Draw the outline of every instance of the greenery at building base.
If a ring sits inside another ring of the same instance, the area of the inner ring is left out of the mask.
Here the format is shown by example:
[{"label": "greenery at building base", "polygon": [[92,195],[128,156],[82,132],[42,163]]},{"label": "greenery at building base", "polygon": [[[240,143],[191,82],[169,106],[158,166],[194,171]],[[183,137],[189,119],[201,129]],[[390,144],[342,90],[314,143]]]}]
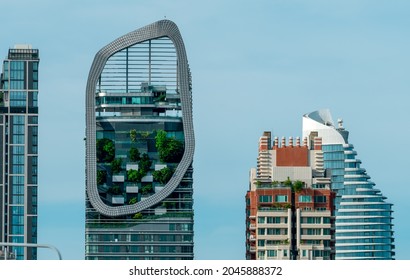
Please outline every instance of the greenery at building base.
[{"label": "greenery at building base", "polygon": [[97,162],[111,162],[114,160],[115,154],[115,146],[113,141],[107,138],[103,138],[101,139],[97,139],[96,143],[97,157]]},{"label": "greenery at building base", "polygon": [[133,219],[142,219],[143,217],[144,216],[140,213],[136,213],[133,217]]},{"label": "greenery at building base", "polygon": [[101,185],[107,182],[107,172],[104,170],[97,170],[97,185]]},{"label": "greenery at building base", "polygon": [[156,143],[156,147],[159,155],[159,159],[163,162],[174,163],[178,163],[181,161],[184,151],[184,146],[182,142],[177,140],[176,139],[167,137],[167,133],[163,130],[159,130],[156,135],[155,137]]},{"label": "greenery at building base", "polygon": [[140,160],[141,158],[140,153],[138,149],[134,147],[131,147],[129,151],[129,158],[131,162],[136,162]]},{"label": "greenery at building base", "polygon": [[161,169],[153,172],[153,179],[158,182],[162,184],[166,184],[170,179],[172,176],[174,172],[173,170],[167,167]]},{"label": "greenery at building base", "polygon": [[122,159],[118,158],[114,159],[111,163],[111,169],[113,174],[119,173],[121,170]]}]

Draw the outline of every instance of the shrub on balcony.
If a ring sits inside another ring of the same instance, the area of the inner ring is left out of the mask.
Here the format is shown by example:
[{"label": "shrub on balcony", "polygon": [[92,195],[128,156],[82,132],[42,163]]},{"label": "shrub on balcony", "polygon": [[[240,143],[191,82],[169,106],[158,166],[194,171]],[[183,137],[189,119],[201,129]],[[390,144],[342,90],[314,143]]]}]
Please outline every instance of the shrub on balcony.
[{"label": "shrub on balcony", "polygon": [[107,172],[104,170],[97,170],[97,185],[101,185],[105,183],[106,183],[107,177]]},{"label": "shrub on balcony", "polygon": [[137,131],[135,129],[131,129],[130,132],[130,138],[132,142],[136,142],[137,140]]},{"label": "shrub on balcony", "polygon": [[137,199],[138,198],[134,197],[130,199],[128,203],[130,205],[137,203]]},{"label": "shrub on balcony", "polygon": [[141,159],[139,150],[137,148],[133,147],[131,147],[129,151],[129,157],[132,162],[136,162],[140,160]]},{"label": "shrub on balcony", "polygon": [[153,176],[154,180],[162,184],[166,184],[169,181],[173,174],[173,172],[170,168],[166,167],[159,170],[153,172]]},{"label": "shrub on balcony", "polygon": [[176,139],[167,137],[167,133],[162,130],[158,130],[155,138],[156,142],[156,147],[159,154],[159,157],[162,162],[178,163],[181,161],[184,151],[184,147],[182,142],[177,140]]},{"label": "shrub on balcony", "polygon": [[113,141],[107,138],[101,138],[103,139],[98,139],[96,143],[97,157],[97,162],[110,162],[114,160],[115,154],[115,146]]},{"label": "shrub on balcony", "polygon": [[141,193],[143,194],[147,194],[152,192],[153,190],[153,188],[151,184],[150,184],[143,186],[141,189]]},{"label": "shrub on balcony", "polygon": [[150,170],[152,163],[152,161],[151,161],[146,153],[143,153],[138,163],[139,170],[141,170],[145,173],[144,175]]},{"label": "shrub on balcony", "polygon": [[141,182],[142,177],[144,177],[146,173],[144,173],[140,170],[136,170],[132,169],[127,171],[127,180],[130,182],[135,182],[133,183],[140,182]]},{"label": "shrub on balcony", "polygon": [[142,219],[143,217],[144,216],[140,213],[136,213],[133,217],[133,219]]},{"label": "shrub on balcony", "polygon": [[120,186],[116,185],[112,186],[108,189],[107,193],[108,192],[109,194],[116,195],[122,194],[122,191]]},{"label": "shrub on balcony", "polygon": [[113,174],[119,173],[121,170],[121,168],[122,160],[119,158],[115,159],[111,162],[111,169]]}]

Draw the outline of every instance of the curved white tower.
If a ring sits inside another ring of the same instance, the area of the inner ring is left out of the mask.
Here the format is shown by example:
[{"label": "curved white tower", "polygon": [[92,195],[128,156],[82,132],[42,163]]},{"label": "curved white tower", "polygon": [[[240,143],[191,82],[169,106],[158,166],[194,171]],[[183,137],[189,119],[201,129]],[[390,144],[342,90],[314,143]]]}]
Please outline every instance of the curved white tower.
[{"label": "curved white tower", "polygon": [[315,134],[322,138],[325,165],[326,171],[332,178],[332,189],[338,193],[335,200],[336,232],[336,259],[394,259],[394,242],[392,226],[392,204],[385,201],[386,199],[379,190],[374,188],[374,183],[370,181],[365,169],[360,167],[361,161],[356,158],[357,153],[353,150],[353,145],[348,143],[348,133],[343,127],[341,119],[336,129],[331,116],[329,110],[321,110],[303,115],[303,133],[305,138]]}]

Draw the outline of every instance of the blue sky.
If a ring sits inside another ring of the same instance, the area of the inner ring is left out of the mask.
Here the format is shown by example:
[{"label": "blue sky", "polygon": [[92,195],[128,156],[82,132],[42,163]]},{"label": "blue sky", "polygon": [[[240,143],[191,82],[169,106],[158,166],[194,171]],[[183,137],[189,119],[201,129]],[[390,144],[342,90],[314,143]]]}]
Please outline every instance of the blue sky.
[{"label": "blue sky", "polygon": [[[64,259],[84,259],[84,178],[85,90],[87,76],[95,53],[109,42],[124,34],[165,17],[178,24],[184,40],[193,77],[193,104],[196,151],[194,160],[195,214],[195,259],[245,259],[245,194],[248,187],[248,170],[256,165],[258,137],[267,129],[277,136],[301,136],[301,119],[303,114],[322,108],[329,108],[335,119],[342,117],[363,166],[376,184],[394,205],[396,252],[397,259],[410,259],[410,224],[408,220],[410,149],[409,141],[410,97],[410,2],[405,0],[387,1],[346,0],[342,1],[312,0],[209,1],[101,0],[62,0],[12,1],[0,0],[2,15],[0,19],[0,55],[6,56],[8,48],[16,44],[27,43],[40,50],[39,207],[39,243],[52,244],[60,249]],[[51,252],[40,250],[39,257],[43,259],[56,258]]]}]

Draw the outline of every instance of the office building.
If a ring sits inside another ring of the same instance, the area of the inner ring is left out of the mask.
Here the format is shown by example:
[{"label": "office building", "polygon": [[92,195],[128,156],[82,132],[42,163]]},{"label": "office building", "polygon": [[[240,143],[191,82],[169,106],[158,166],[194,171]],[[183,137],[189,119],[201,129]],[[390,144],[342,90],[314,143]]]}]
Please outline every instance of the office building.
[{"label": "office building", "polygon": [[246,195],[246,259],[255,260],[271,260],[275,259],[286,260],[307,260],[312,259],[325,260],[334,259],[334,229],[333,202],[335,194],[330,188],[331,183],[330,178],[325,175],[321,137],[314,137],[315,145],[309,148],[306,137],[301,144],[300,138],[294,139],[290,137],[287,144],[285,138],[281,139],[280,144],[278,137],[274,137],[273,146],[270,132],[265,132],[259,141],[259,149],[256,169],[251,169],[250,176],[249,189]]},{"label": "office building", "polygon": [[85,258],[89,260],[118,259],[140,260],[193,259],[193,195],[192,164],[194,148],[194,138],[192,116],[191,77],[183,41],[177,26],[169,20],[161,20],[120,37],[101,49],[96,55],[89,74],[86,92],[86,233]]},{"label": "office building", "polygon": [[[8,57],[4,60],[0,80],[0,205],[0,242],[9,243],[37,243],[37,198],[38,188],[37,177],[38,155],[38,79],[39,51],[28,45],[18,45],[8,51]],[[0,247],[1,254],[6,255],[6,258],[14,258],[20,260],[28,260],[37,259],[37,249],[18,246],[13,246],[8,248]]]},{"label": "office building", "polygon": [[[343,126],[343,122],[340,118],[336,127],[329,110],[319,110],[303,116],[303,136],[308,137],[322,137],[323,160],[327,176],[331,177],[332,188],[336,193],[335,203],[336,229],[335,233],[336,243],[336,260],[389,260],[395,257],[392,217],[392,204],[387,202],[385,197],[370,179],[365,169],[361,167],[361,161],[356,158],[357,154],[352,144],[348,142],[349,133]],[[308,145],[312,145],[311,140]]]}]

